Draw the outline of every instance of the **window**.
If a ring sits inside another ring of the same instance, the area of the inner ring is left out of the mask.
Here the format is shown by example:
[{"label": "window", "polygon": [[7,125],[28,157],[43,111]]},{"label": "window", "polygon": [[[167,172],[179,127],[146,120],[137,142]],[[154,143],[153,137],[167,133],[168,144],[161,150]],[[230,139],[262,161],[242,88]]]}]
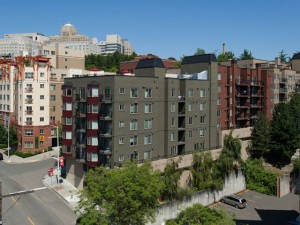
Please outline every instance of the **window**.
[{"label": "window", "polygon": [[171,149],[171,155],[177,155],[178,153],[177,146],[172,146]]},{"label": "window", "polygon": [[219,83],[217,89],[218,93],[222,92],[221,91],[221,85]]},{"label": "window", "polygon": [[150,88],[146,88],[145,91],[145,98],[152,98],[152,89]]},{"label": "window", "polygon": [[50,84],[50,91],[52,91],[56,90],[56,85],[54,84]]},{"label": "window", "polygon": [[98,146],[98,139],[95,135],[95,137],[88,137],[87,139],[88,145],[94,146]]},{"label": "window", "polygon": [[40,122],[44,122],[44,117],[40,117]]},{"label": "window", "polygon": [[65,120],[65,125],[72,125],[72,117],[66,117]]},{"label": "window", "polygon": [[45,76],[44,72],[41,72],[40,75],[41,79],[43,77],[45,77]]},{"label": "window", "polygon": [[119,88],[119,93],[121,94],[125,94],[125,88]]},{"label": "window", "polygon": [[97,130],[98,130],[98,121],[96,120],[91,120],[93,121],[88,121],[88,129]]},{"label": "window", "polygon": [[40,106],[40,111],[44,111],[44,106]]},{"label": "window", "polygon": [[130,137],[130,146],[136,146],[137,145],[137,141],[138,141],[137,135],[133,135],[135,136]]},{"label": "window", "polygon": [[205,116],[200,116],[200,124],[204,124],[205,122]]},{"label": "window", "polygon": [[39,141],[39,146],[43,146],[44,145],[44,141]]},{"label": "window", "polygon": [[218,80],[221,80],[221,75],[222,74],[218,73]]},{"label": "window", "polygon": [[199,133],[200,137],[204,137],[204,129],[202,127],[200,130],[199,128]]},{"label": "window", "polygon": [[136,103],[134,103],[130,105],[130,114],[134,114],[138,113],[138,104]]},{"label": "window", "polygon": [[24,133],[25,136],[33,136],[33,130],[25,130]]},{"label": "window", "polygon": [[175,103],[171,103],[171,112],[175,112],[176,111],[176,107]]},{"label": "window", "polygon": [[25,72],[25,78],[30,78],[28,79],[33,78],[33,73],[31,72]]},{"label": "window", "polygon": [[147,151],[145,151],[144,154],[144,159],[146,160],[151,158],[151,151],[149,150]]},{"label": "window", "polygon": [[44,95],[40,95],[40,100],[43,100],[44,99]]},{"label": "window", "polygon": [[232,116],[232,109],[230,109],[229,114],[229,116]]},{"label": "window", "polygon": [[176,133],[172,132],[170,134],[170,141],[174,141],[175,139],[175,134]]},{"label": "window", "polygon": [[188,111],[192,111],[193,109],[193,103],[189,103],[188,106]]},{"label": "window", "polygon": [[195,143],[194,146],[194,150],[199,150],[199,143]]},{"label": "window", "polygon": [[119,144],[124,144],[124,137],[120,137],[119,140]]},{"label": "window", "polygon": [[130,91],[130,97],[133,98],[137,98],[138,96],[138,92],[137,88],[131,88]]},{"label": "window", "polygon": [[145,120],[144,121],[144,129],[152,129],[152,119],[147,119]]},{"label": "window", "polygon": [[152,143],[152,135],[145,135],[144,138],[144,145],[147,145]]},{"label": "window", "polygon": [[94,104],[92,105],[88,105],[88,113],[98,113],[98,105]]},{"label": "window", "polygon": [[221,112],[218,108],[217,113],[217,117],[220,117],[221,116]]},{"label": "window", "polygon": [[72,109],[72,103],[65,103],[64,106],[64,110],[69,111],[73,110]]},{"label": "window", "polygon": [[130,121],[130,130],[137,130],[137,128],[138,124],[137,119],[134,119]]},{"label": "window", "polygon": [[51,106],[50,108],[50,112],[55,112],[56,110],[56,106]]},{"label": "window", "polygon": [[119,161],[124,161],[124,155],[122,154],[120,155],[119,156]]},{"label": "window", "polygon": [[44,88],[44,84],[40,84],[40,88],[43,89]]},{"label": "window", "polygon": [[152,113],[152,104],[150,103],[146,103],[145,106],[145,113]]},{"label": "window", "polygon": [[50,116],[50,121],[54,122],[55,120],[55,116]]},{"label": "window", "polygon": [[64,138],[70,140],[72,139],[72,132],[70,131],[66,131],[64,132],[65,134]]},{"label": "window", "polygon": [[54,95],[50,95],[50,101],[56,101],[56,96]]},{"label": "window", "polygon": [[125,109],[125,105],[124,104],[120,104],[119,107],[119,111],[124,111]]},{"label": "window", "polygon": [[188,94],[189,97],[193,97],[193,89],[189,89]]},{"label": "window", "polygon": [[121,128],[125,126],[125,122],[123,121],[119,121],[119,127]]},{"label": "window", "polygon": [[204,89],[200,89],[200,96],[201,98],[205,97],[206,93],[206,90]]},{"label": "window", "polygon": [[98,97],[99,95],[99,89],[97,88],[89,88],[88,91],[88,96],[91,97]]},{"label": "window", "polygon": [[175,125],[175,118],[171,118],[171,126],[174,127]]},{"label": "window", "polygon": [[176,94],[176,90],[175,89],[171,89],[171,97],[175,97]]},{"label": "window", "polygon": [[192,130],[189,130],[188,133],[188,137],[190,140],[193,136]]},{"label": "window", "polygon": [[232,105],[232,98],[229,99],[230,105]]},{"label": "window", "polygon": [[200,111],[204,111],[205,109],[205,103],[201,102],[200,103]]},{"label": "window", "polygon": [[26,148],[33,148],[33,142],[31,142],[25,141],[24,146]]},{"label": "window", "polygon": [[221,100],[218,96],[217,101],[217,105],[221,105]]},{"label": "window", "polygon": [[189,117],[188,118],[188,124],[191,125],[193,124],[193,117],[191,116]]},{"label": "window", "polygon": [[44,134],[44,129],[40,129],[40,134]]}]

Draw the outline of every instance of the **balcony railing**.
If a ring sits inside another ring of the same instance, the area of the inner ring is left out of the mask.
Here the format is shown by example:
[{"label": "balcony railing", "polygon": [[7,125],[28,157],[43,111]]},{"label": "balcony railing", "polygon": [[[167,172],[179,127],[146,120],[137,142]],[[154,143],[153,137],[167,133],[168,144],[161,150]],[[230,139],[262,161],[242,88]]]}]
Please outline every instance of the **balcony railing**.
[{"label": "balcony railing", "polygon": [[250,114],[248,113],[244,114],[241,114],[236,116],[236,119],[239,120],[248,120],[250,118]]},{"label": "balcony railing", "polygon": [[32,115],[33,111],[31,110],[26,110],[25,113],[27,115]]},{"label": "balcony railing", "polygon": [[33,99],[25,99],[25,103],[28,104],[32,104],[33,103]]},{"label": "balcony railing", "polygon": [[32,125],[34,123],[31,121],[26,121],[25,124],[28,125]]},{"label": "balcony railing", "polygon": [[32,93],[33,92],[33,88],[25,88],[25,92],[28,93]]},{"label": "balcony railing", "polygon": [[111,137],[112,133],[112,129],[107,129],[109,130],[101,130],[100,135],[100,137]]}]

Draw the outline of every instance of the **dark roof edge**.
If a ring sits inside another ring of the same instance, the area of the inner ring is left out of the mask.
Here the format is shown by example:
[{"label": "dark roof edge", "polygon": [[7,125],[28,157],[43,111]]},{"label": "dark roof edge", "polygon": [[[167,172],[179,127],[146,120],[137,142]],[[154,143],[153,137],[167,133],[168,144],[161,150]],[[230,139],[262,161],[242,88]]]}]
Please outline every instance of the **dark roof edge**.
[{"label": "dark roof edge", "polygon": [[202,54],[204,55],[199,55],[187,56],[183,58],[182,63],[183,64],[190,64],[206,62],[218,62],[216,57],[215,54]]}]

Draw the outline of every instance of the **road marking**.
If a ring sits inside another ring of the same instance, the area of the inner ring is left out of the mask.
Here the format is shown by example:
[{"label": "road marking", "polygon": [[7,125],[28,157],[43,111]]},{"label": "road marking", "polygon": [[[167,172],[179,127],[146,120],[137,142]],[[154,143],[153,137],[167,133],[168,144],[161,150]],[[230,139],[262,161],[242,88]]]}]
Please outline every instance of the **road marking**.
[{"label": "road marking", "polygon": [[28,216],[27,217],[27,218],[30,222],[32,225],[36,225],[35,224],[32,219]]},{"label": "road marking", "polygon": [[256,202],[255,201],[248,199],[245,200],[252,202]]},{"label": "road marking", "polygon": [[16,205],[19,205],[19,203],[12,197],[10,197]]}]

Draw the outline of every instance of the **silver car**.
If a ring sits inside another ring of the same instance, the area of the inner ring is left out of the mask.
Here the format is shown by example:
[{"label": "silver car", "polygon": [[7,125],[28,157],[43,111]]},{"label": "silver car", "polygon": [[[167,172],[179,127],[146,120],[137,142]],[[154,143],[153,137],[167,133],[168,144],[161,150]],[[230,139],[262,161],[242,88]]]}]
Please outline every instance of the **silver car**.
[{"label": "silver car", "polygon": [[247,205],[246,199],[242,197],[235,195],[229,195],[222,197],[220,201],[223,203],[225,203],[233,206],[237,208],[245,208]]}]

